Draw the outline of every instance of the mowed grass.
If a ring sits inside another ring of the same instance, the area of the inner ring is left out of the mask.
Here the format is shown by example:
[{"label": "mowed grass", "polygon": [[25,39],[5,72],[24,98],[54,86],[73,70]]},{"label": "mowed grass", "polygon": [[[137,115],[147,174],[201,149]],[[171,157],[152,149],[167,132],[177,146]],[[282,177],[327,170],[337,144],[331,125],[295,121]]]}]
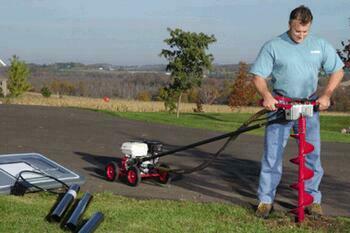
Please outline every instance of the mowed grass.
[{"label": "mowed grass", "polygon": [[[171,114],[164,112],[117,112],[102,110],[100,111],[119,117],[155,123],[168,124],[186,127],[199,128],[217,131],[228,132],[236,129],[253,114],[251,113],[182,113],[178,119],[175,114]],[[321,137],[322,141],[337,142],[350,143],[350,134],[343,134],[339,131],[343,128],[348,128],[350,125],[350,117],[339,115],[334,116],[330,115],[320,115],[321,127]],[[250,132],[248,133],[262,136],[264,133],[264,127]]]},{"label": "mowed grass", "polygon": [[[149,102],[129,100],[111,99],[108,103],[99,98],[93,98],[66,96],[59,98],[56,95],[49,98],[44,98],[41,94],[28,92],[21,96],[16,98],[4,98],[0,99],[3,103],[29,105],[37,105],[61,107],[76,107],[101,111],[116,116],[130,119],[156,123],[176,125],[186,127],[199,128],[218,131],[227,132],[235,130],[250,116],[261,109],[257,107],[244,107],[232,109],[224,105],[203,105],[203,109],[206,113],[194,113],[195,104],[185,103],[181,103],[181,116],[178,120],[174,114],[170,114],[164,111],[164,102]],[[322,141],[350,143],[350,134],[340,134],[341,129],[350,127],[350,112],[321,112],[321,137]],[[263,135],[263,129],[259,129],[248,133],[256,135]]]},{"label": "mowed grass", "polygon": [[[110,193],[97,193],[94,197],[82,219],[87,219],[96,211],[101,211],[105,217],[104,221],[95,232],[118,232],[129,233],[140,232],[145,233],[150,232],[154,233],[173,232],[179,233],[208,232],[270,232],[274,233],[287,232],[349,232],[350,226],[350,220],[347,218],[324,218],[320,220],[307,219],[303,224],[295,224],[292,216],[281,213],[274,213],[269,220],[264,220],[255,217],[251,209],[241,207],[233,205],[216,203],[200,203],[185,201],[155,200],[138,200],[114,195]],[[58,223],[47,222],[46,218],[56,201],[56,196],[51,194],[39,193],[35,194],[27,194],[23,197],[13,196],[0,196],[0,232],[48,232],[52,233],[59,232],[63,232]]]}]

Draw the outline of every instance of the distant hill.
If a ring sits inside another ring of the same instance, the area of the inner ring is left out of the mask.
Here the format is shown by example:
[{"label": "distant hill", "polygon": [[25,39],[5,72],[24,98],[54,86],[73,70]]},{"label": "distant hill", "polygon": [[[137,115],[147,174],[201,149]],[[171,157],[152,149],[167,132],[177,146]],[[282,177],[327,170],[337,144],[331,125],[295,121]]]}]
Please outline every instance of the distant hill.
[{"label": "distant hill", "polygon": [[[117,73],[121,72],[132,73],[153,73],[166,74],[166,64],[140,65],[134,65],[128,66],[114,65],[106,63],[88,64],[88,65],[80,63],[68,62],[64,63],[58,62],[59,63],[47,64],[43,64],[43,65],[31,63],[28,64],[30,69],[33,73],[43,71],[51,73],[64,72],[108,72]],[[212,69],[207,75],[208,77],[213,78],[217,78],[230,79],[234,78],[235,74],[238,69],[239,65],[237,64],[214,64]]]},{"label": "distant hill", "polygon": [[[76,69],[89,69],[87,70],[96,69],[112,70],[127,71],[153,71],[166,72],[166,64],[140,65],[134,65],[126,66],[118,65],[114,65],[106,63],[88,64],[87,65],[80,63],[68,62],[64,63],[58,62],[60,63],[46,64],[41,65],[39,64],[29,63],[28,65],[32,68],[41,68],[58,70],[67,69],[65,70]],[[213,64],[213,71],[218,72],[233,72],[237,70],[239,65],[237,64]]]}]

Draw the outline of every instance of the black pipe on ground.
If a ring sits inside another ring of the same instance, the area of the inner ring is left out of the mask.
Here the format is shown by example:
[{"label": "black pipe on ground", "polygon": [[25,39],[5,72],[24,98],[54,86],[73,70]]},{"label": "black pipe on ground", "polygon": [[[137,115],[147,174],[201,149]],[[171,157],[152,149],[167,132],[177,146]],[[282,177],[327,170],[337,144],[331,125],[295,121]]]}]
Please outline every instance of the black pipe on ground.
[{"label": "black pipe on ground", "polygon": [[104,215],[100,212],[95,212],[92,216],[82,227],[79,231],[78,233],[91,233],[95,231],[99,225],[103,220],[104,219]]},{"label": "black pipe on ground", "polygon": [[50,218],[55,221],[59,222],[62,218],[64,214],[76,198],[78,193],[80,189],[80,187],[78,184],[74,184],[70,186],[68,190],[65,194],[61,200],[57,205],[51,214]]},{"label": "black pipe on ground", "polygon": [[74,231],[76,230],[80,219],[87,208],[93,196],[91,194],[87,192],[88,193],[85,193],[78,203],[76,207],[72,213],[70,217],[66,223],[65,226],[71,230]]}]

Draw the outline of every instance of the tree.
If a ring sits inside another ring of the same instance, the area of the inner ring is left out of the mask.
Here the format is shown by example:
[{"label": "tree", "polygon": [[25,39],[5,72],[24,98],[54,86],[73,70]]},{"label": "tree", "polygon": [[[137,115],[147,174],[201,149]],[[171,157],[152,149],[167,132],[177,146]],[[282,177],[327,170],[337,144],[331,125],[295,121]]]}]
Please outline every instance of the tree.
[{"label": "tree", "polygon": [[8,88],[12,97],[17,97],[24,93],[26,91],[30,89],[31,85],[28,83],[27,78],[29,74],[29,70],[27,66],[24,61],[20,61],[18,57],[19,56],[14,55],[11,60],[11,64],[9,69],[8,72]]},{"label": "tree", "polygon": [[215,100],[219,97],[220,93],[218,81],[217,79],[208,79],[206,83],[205,82],[201,88],[200,87],[199,94],[200,102],[204,104],[213,104]]},{"label": "tree", "polygon": [[171,37],[164,40],[165,43],[170,46],[170,49],[162,49],[160,55],[166,58],[169,62],[166,68],[167,71],[171,72],[172,82],[167,88],[163,89],[168,92],[167,99],[172,101],[177,99],[176,110],[178,118],[179,116],[179,108],[182,96],[185,92],[197,86],[201,86],[201,82],[204,75],[205,71],[210,70],[212,66],[213,56],[212,54],[206,54],[209,44],[210,44],[216,41],[214,35],[209,36],[203,33],[186,32],[178,28],[174,30],[168,28]]},{"label": "tree", "polygon": [[349,39],[347,44],[346,45],[344,41],[341,42],[341,43],[343,47],[343,49],[341,50],[337,49],[337,52],[340,57],[344,63],[345,64],[345,68],[346,68],[350,69],[350,41]]},{"label": "tree", "polygon": [[248,74],[248,66],[245,62],[240,62],[239,64],[239,68],[237,76],[235,79],[233,86],[232,84],[232,89],[231,93],[229,97],[229,106],[232,108],[236,107],[253,105],[255,101],[256,103],[257,98],[257,94],[255,89],[251,81],[251,77]]},{"label": "tree", "polygon": [[74,95],[76,91],[76,87],[75,87],[74,83],[71,82],[66,80],[54,80],[51,82],[50,89],[60,97],[62,97],[62,95]]}]

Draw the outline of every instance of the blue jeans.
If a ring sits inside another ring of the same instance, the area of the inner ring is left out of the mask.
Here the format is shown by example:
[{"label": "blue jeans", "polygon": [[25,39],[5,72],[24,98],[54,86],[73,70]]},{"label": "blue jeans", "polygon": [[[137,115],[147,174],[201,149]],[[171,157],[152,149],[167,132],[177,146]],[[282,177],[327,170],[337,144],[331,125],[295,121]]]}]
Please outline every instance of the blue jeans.
[{"label": "blue jeans", "polygon": [[[280,124],[272,124],[266,127],[265,134],[264,154],[261,163],[261,167],[258,192],[258,197],[260,202],[272,204],[275,197],[277,187],[281,179],[282,173],[283,152],[290,135],[291,128],[293,128],[294,133],[298,133],[298,121],[289,121],[288,123]],[[319,190],[319,185],[324,172],[320,160],[320,130],[319,113],[314,111],[313,117],[306,117],[306,141],[312,144],[315,149],[310,153],[306,155],[306,166],[314,171],[314,176],[310,179],[305,181],[305,190],[314,197],[314,203],[321,203],[321,193]],[[299,154],[296,151],[295,155]],[[298,173],[296,171],[296,178]],[[295,181],[295,178],[291,183]]]}]

